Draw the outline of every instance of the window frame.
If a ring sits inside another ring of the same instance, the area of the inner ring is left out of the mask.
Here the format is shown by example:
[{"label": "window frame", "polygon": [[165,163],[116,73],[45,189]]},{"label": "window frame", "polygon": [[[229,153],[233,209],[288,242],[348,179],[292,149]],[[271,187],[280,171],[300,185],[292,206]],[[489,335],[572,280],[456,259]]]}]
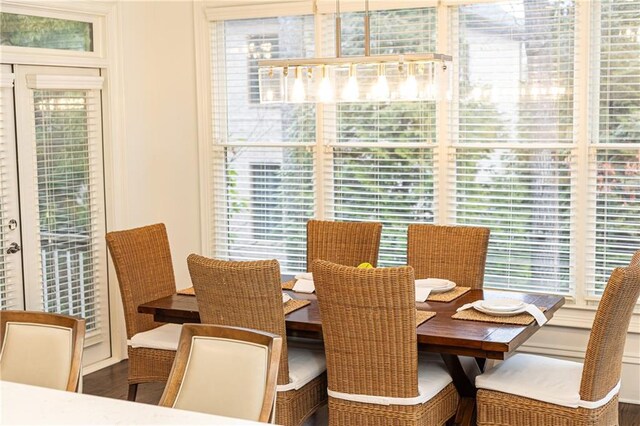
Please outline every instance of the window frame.
[{"label": "window frame", "polygon": [[75,10],[71,11],[55,4],[29,4],[12,0],[3,2],[3,13],[7,13],[85,22],[92,24],[93,51],[80,51],[46,48],[15,46],[0,46],[0,55],[5,63],[18,63],[28,65],[60,65],[78,67],[104,67],[108,65],[106,50],[106,30],[109,26],[104,16],[112,12],[113,5],[106,3],[84,4],[74,5]]},{"label": "window frame", "polygon": [[[575,6],[574,99],[573,121],[574,127],[573,142],[544,146],[570,150],[575,156],[573,191],[571,202],[573,212],[595,210],[589,192],[591,158],[596,148],[605,148],[589,142],[590,131],[588,127],[592,98],[599,97],[599,93],[591,93],[591,65],[592,51],[591,40],[593,28],[592,18],[600,3],[592,1],[577,2]],[[571,266],[573,293],[565,297],[567,303],[564,311],[553,320],[555,325],[589,328],[600,297],[586,294],[588,285],[585,281],[589,259],[585,246],[595,239],[596,228],[581,218],[571,223],[572,247]],[[436,105],[436,145],[433,152],[436,185],[434,199],[435,215],[438,224],[451,224],[451,209],[448,205],[453,187],[449,169],[451,161],[455,161],[455,149],[462,147],[456,143],[449,125],[451,116],[456,113],[456,108],[441,96]],[[327,217],[325,212],[326,200],[332,197],[331,186],[324,183],[321,175],[332,160],[332,143],[325,143],[323,120],[325,108],[320,102],[317,106],[316,125],[316,160],[317,170],[316,217],[322,219]],[[436,51],[450,52],[452,44],[450,10],[457,6],[479,3],[492,3],[496,0],[446,0],[437,4],[433,2],[421,3],[420,7],[435,6],[437,11],[436,28]],[[203,6],[206,11],[200,27],[206,29],[196,34],[204,50],[209,47],[207,27],[211,21],[243,18],[250,7],[237,6],[217,8],[210,3]],[[285,3],[274,3],[252,11],[252,17],[272,17],[281,14],[294,14],[294,10]],[[314,14],[316,23],[316,52],[322,52],[325,41],[322,32],[322,10],[331,13],[331,8],[320,0]],[[204,185],[201,190],[202,200],[206,200],[208,204],[202,204],[203,229],[211,230],[212,219],[208,210],[212,189]],[[212,153],[208,133],[212,131],[208,129],[201,132],[200,147],[203,152]],[[640,328],[640,303],[632,320],[631,330]],[[212,74],[206,69],[198,83],[208,88]],[[203,250],[209,253],[215,238],[203,242]],[[207,182],[211,172],[208,160],[202,172]],[[204,112],[200,117],[205,117],[204,127],[211,125],[209,112]],[[501,148],[523,148],[516,145],[500,144]],[[296,2],[298,13],[304,2]],[[455,84],[452,88],[455,100],[457,88]],[[357,10],[358,6],[351,5],[350,9]],[[378,9],[386,8],[378,5]]]}]

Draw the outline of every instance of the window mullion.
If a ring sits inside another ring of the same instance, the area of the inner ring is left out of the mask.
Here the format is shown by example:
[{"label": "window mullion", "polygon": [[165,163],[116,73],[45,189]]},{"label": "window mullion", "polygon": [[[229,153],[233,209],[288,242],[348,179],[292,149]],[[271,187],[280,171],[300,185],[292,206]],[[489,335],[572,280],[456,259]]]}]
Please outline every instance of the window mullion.
[{"label": "window mullion", "polygon": [[[450,144],[449,119],[452,102],[448,100],[443,88],[444,79],[448,73],[456,71],[453,64],[450,64],[446,74],[442,74],[439,96],[436,107],[436,123],[437,147],[434,157],[435,178],[434,187],[434,199],[437,204],[435,222],[441,224],[448,224],[450,216],[448,198],[451,191],[449,179],[449,169],[450,151]],[[437,7],[436,37],[437,52],[453,52],[450,34],[448,6],[440,3]],[[452,78],[453,85],[450,89],[456,100],[457,94],[457,78]],[[455,59],[456,53],[451,53]]]},{"label": "window mullion", "polygon": [[595,228],[588,223],[594,213],[588,195],[590,178],[589,167],[589,106],[589,68],[590,48],[591,2],[577,2],[576,7],[575,61],[574,70],[574,138],[576,161],[576,165],[572,172],[572,180],[574,184],[572,205],[576,206],[574,211],[587,213],[574,215],[572,222],[572,247],[573,257],[571,279],[571,283],[576,305],[583,305],[585,301],[585,285],[589,275],[588,268],[593,268],[594,264],[593,259],[588,259],[588,245],[593,244],[595,240]]}]

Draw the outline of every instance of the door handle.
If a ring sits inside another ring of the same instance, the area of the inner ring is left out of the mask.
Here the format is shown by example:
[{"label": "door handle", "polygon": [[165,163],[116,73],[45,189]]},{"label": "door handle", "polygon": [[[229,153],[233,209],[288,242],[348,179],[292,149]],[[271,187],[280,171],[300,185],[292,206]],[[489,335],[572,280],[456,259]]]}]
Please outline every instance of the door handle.
[{"label": "door handle", "polygon": [[21,249],[20,245],[19,245],[15,242],[14,242],[10,244],[6,251],[7,254],[14,254],[20,251]]}]

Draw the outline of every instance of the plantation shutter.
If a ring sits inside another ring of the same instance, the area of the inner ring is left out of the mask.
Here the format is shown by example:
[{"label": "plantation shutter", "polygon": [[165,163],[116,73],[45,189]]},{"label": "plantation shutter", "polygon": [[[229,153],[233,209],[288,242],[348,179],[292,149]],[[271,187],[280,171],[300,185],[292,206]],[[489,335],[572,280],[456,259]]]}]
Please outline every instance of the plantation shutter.
[{"label": "plantation shutter", "polygon": [[19,108],[32,131],[30,140],[25,139],[20,145],[19,162],[25,182],[21,182],[22,193],[35,196],[22,198],[24,249],[26,253],[36,252],[40,256],[25,256],[25,276],[27,309],[60,313],[85,318],[89,342],[108,338],[108,308],[107,304],[104,192],[102,164],[101,91],[103,79],[97,70],[57,70],[53,68],[39,74],[40,69],[24,67],[17,76],[17,98],[22,102],[28,102],[28,106]]},{"label": "plantation shutter", "polygon": [[316,120],[315,104],[264,105],[259,103],[258,60],[283,57],[309,57],[314,55],[314,20],[312,15],[220,21],[211,24],[212,67],[213,137],[211,148],[213,165],[213,255],[220,258],[239,260],[268,259],[276,258],[285,272],[304,271],[306,261],[306,222],[315,215],[315,170],[314,163]]},{"label": "plantation shutter", "polygon": [[13,125],[13,92],[14,76],[9,66],[0,65],[2,72],[0,76],[0,310],[20,308],[21,302],[21,289],[17,287],[22,284],[16,278],[17,269],[12,257],[5,253],[12,240],[9,222],[13,215],[11,202],[16,199],[14,184],[11,179],[13,174],[10,170],[14,167],[11,163],[15,161],[15,131]]},{"label": "plantation shutter", "polygon": [[546,1],[518,1],[452,7],[453,52],[458,52],[452,64],[460,78],[451,116],[452,147],[449,158],[450,182],[450,223],[490,227],[491,233],[485,276],[485,287],[572,294],[574,282],[571,273],[572,227],[575,216],[572,212],[575,166],[573,111],[575,6],[573,2],[562,2],[552,6]]},{"label": "plantation shutter", "polygon": [[591,58],[592,92],[594,99],[591,112],[589,190],[590,195],[589,226],[593,233],[588,245],[587,252],[590,260],[587,277],[586,296],[600,295],[614,267],[627,266],[634,251],[640,249],[640,129],[638,122],[640,118],[640,14],[640,0],[624,1],[603,0],[594,4],[592,46],[596,46]]},{"label": "plantation shutter", "polygon": [[[433,222],[436,210],[435,199],[434,168],[436,140],[436,114],[435,101],[416,102],[360,102],[323,105],[323,141],[327,151],[322,172],[325,188],[325,215],[328,219],[343,221],[368,221],[383,222],[383,227],[379,258],[379,266],[406,264],[406,233],[408,223]],[[436,40],[436,8],[412,9],[372,11],[370,17],[372,54],[394,54],[434,52]],[[343,56],[364,55],[364,35],[363,12],[342,13],[341,48]],[[334,55],[334,15],[325,15],[322,22],[325,57]]]}]

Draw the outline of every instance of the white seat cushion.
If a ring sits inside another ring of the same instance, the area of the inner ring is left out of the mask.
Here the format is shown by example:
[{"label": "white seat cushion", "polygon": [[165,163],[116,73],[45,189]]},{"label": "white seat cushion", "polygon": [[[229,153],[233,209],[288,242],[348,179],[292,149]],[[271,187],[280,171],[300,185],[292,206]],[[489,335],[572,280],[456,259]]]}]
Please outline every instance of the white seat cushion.
[{"label": "white seat cushion", "polygon": [[592,409],[605,405],[609,401],[618,393],[620,384],[613,388],[606,397],[598,401],[582,401],[579,394],[583,367],[581,363],[552,358],[526,354],[517,354],[476,378],[476,388],[497,391],[524,397],[562,406],[573,408],[582,407]]},{"label": "white seat cushion", "polygon": [[147,331],[135,334],[127,343],[133,348],[145,348],[167,350],[176,351],[178,346],[179,339],[182,327],[180,324],[165,324],[161,326]]},{"label": "white seat cushion", "polygon": [[434,397],[453,381],[443,361],[435,357],[421,354],[419,357],[418,368],[418,389],[419,393],[418,397],[408,398],[388,397],[382,396],[350,394],[328,390],[329,396],[350,401],[383,405],[416,405],[425,403]]},{"label": "white seat cushion", "polygon": [[326,371],[326,360],[323,350],[316,350],[308,348],[292,347],[288,347],[288,358],[290,383],[277,386],[277,391],[282,392],[299,389]]}]

